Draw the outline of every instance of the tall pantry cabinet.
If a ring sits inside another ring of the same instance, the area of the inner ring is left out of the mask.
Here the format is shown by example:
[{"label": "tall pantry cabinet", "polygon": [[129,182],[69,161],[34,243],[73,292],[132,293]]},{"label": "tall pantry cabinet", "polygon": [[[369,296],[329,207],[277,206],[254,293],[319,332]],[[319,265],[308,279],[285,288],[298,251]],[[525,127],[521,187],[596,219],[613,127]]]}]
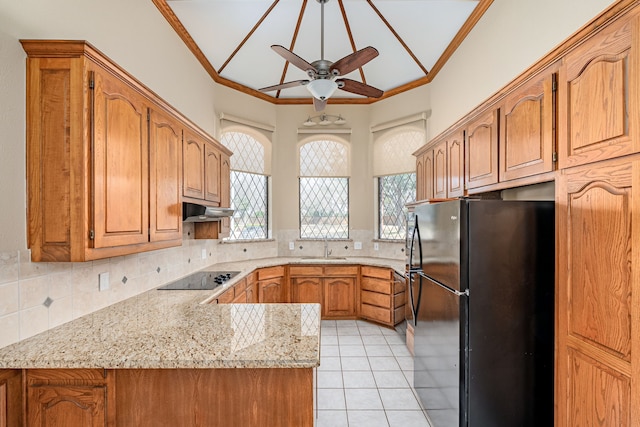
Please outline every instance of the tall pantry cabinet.
[{"label": "tall pantry cabinet", "polygon": [[640,259],[638,255],[640,236],[640,154],[640,86],[640,7],[635,7],[579,43],[566,54],[559,71],[558,100],[558,131],[560,172],[556,185],[558,241],[556,405],[556,427],[569,427],[586,425],[619,427],[640,425]]}]

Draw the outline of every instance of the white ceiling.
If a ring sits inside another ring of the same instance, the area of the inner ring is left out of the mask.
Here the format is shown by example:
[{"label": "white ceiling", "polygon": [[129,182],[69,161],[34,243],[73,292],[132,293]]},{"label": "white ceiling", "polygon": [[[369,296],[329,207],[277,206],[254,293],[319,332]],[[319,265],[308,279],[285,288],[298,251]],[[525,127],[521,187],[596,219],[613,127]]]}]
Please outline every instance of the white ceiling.
[{"label": "white ceiling", "polygon": [[[283,79],[286,61],[269,47],[274,44],[282,45],[310,63],[321,58],[321,4],[316,0],[153,0],[157,4],[165,3],[192,39],[214,71],[213,77],[239,84],[251,93],[260,88],[294,80],[307,79],[306,72],[289,65]],[[325,29],[324,33],[325,59],[333,62],[354,52],[350,39],[351,34],[356,51],[370,45],[380,51],[378,56],[362,67],[362,73],[358,70],[352,72],[346,77],[366,83],[385,91],[424,84],[429,73],[468,19],[473,26],[479,17],[471,22],[472,11],[482,2],[484,11],[492,1],[468,0],[330,0],[325,5]],[[295,98],[310,98],[309,92],[302,86],[265,94],[283,101]],[[354,99],[363,97],[339,90],[331,98]],[[292,44],[299,18],[300,26],[292,48]],[[341,5],[344,9],[350,33],[343,17]],[[468,25],[463,35],[471,29]]]}]

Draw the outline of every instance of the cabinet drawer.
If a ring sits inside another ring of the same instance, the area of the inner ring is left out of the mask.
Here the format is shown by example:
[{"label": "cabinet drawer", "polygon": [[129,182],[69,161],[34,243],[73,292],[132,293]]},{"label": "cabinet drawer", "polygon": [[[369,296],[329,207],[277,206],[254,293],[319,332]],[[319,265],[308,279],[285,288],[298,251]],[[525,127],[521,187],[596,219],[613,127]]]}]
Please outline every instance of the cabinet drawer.
[{"label": "cabinet drawer", "polygon": [[258,272],[258,280],[262,280],[274,278],[279,277],[284,277],[284,266],[275,266],[273,267],[261,268]]},{"label": "cabinet drawer", "polygon": [[361,295],[361,303],[366,304],[374,305],[379,307],[390,308],[391,306],[391,296],[386,294],[362,290]]},{"label": "cabinet drawer", "polygon": [[323,266],[290,266],[289,269],[290,276],[308,276],[321,277],[323,273]]},{"label": "cabinet drawer", "polygon": [[391,293],[391,283],[388,279],[386,280],[368,277],[362,277],[361,286],[362,289],[385,294],[390,295]]},{"label": "cabinet drawer", "polygon": [[399,323],[404,320],[405,320],[405,312],[404,307],[399,307],[394,310],[394,318],[392,324],[395,325]]},{"label": "cabinet drawer", "polygon": [[402,293],[395,294],[393,297],[393,307],[396,308],[403,307],[406,303],[406,292],[402,292]]},{"label": "cabinet drawer", "polygon": [[366,318],[383,323],[387,324],[391,323],[391,311],[387,308],[383,308],[367,304],[361,304],[361,315]]},{"label": "cabinet drawer", "polygon": [[362,276],[366,276],[390,280],[392,277],[392,272],[390,269],[381,267],[363,266],[362,269]]},{"label": "cabinet drawer", "polygon": [[405,292],[406,290],[406,279],[403,277],[399,275],[395,274],[394,277],[394,293],[398,293]]},{"label": "cabinet drawer", "polygon": [[324,275],[329,276],[356,276],[358,273],[358,266],[324,266]]}]

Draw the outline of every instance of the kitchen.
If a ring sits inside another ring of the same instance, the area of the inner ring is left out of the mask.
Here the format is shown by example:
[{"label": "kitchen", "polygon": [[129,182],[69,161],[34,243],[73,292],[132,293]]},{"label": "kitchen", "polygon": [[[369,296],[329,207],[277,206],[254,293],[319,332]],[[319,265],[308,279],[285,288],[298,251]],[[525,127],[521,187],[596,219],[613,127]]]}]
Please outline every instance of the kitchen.
[{"label": "kitchen", "polygon": [[[143,290],[160,285],[177,272],[187,272],[219,262],[288,255],[288,236],[297,233],[297,208],[291,194],[297,194],[297,171],[290,167],[295,161],[296,130],[311,112],[310,106],[277,106],[245,96],[225,87],[215,85],[150,2],[111,2],[108,6],[85,4],[80,9],[72,2],[53,5],[36,1],[2,6],[0,38],[3,69],[0,91],[3,100],[0,127],[3,131],[0,190],[4,200],[0,224],[0,236],[3,265],[3,289],[7,294],[8,307],[0,318],[1,344],[6,345],[108,305]],[[248,244],[219,244],[214,241],[200,242],[187,238],[180,250],[167,250],[76,265],[28,263],[25,214],[26,196],[24,189],[25,164],[15,160],[25,158],[24,136],[25,132],[25,55],[17,39],[23,38],[47,38],[88,40],[212,135],[218,135],[221,127],[217,119],[220,112],[275,126],[277,138],[273,154],[272,227],[275,240]],[[330,106],[329,112],[342,114],[349,119],[354,158],[370,159],[369,127],[430,109],[427,139],[431,139],[459,119],[608,6],[611,2],[575,2],[562,4],[531,2],[516,7],[505,1],[496,1],[474,31],[432,83],[368,106]],[[79,289],[57,289],[50,308],[17,301],[17,284],[27,280],[57,283],[61,276],[78,278]],[[363,253],[372,254],[374,219],[368,206],[373,206],[372,191],[352,192],[350,225],[354,236],[362,236]],[[369,188],[372,174],[369,162],[352,162],[350,185],[354,188]],[[107,265],[114,281],[113,292],[97,293],[93,285]],[[385,257],[403,259],[402,246],[380,242],[380,251]],[[116,285],[128,271],[135,271],[128,286]],[[85,298],[81,304],[73,304],[72,296]],[[632,364],[622,370],[627,373],[638,367]],[[355,249],[350,249],[346,256],[357,256]],[[202,248],[210,256],[202,261]],[[547,23],[543,32],[538,27],[540,22]],[[495,50],[486,46],[501,46]]]}]

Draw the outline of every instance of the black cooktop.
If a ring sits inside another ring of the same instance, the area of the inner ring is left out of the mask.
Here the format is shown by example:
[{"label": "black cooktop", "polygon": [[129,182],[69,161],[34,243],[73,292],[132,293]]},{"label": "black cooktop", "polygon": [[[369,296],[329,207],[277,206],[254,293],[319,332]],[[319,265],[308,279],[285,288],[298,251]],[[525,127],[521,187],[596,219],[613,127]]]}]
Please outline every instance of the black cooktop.
[{"label": "black cooktop", "polygon": [[156,288],[159,290],[213,290],[238,274],[238,271],[213,271],[209,272],[198,272],[163,286]]}]

